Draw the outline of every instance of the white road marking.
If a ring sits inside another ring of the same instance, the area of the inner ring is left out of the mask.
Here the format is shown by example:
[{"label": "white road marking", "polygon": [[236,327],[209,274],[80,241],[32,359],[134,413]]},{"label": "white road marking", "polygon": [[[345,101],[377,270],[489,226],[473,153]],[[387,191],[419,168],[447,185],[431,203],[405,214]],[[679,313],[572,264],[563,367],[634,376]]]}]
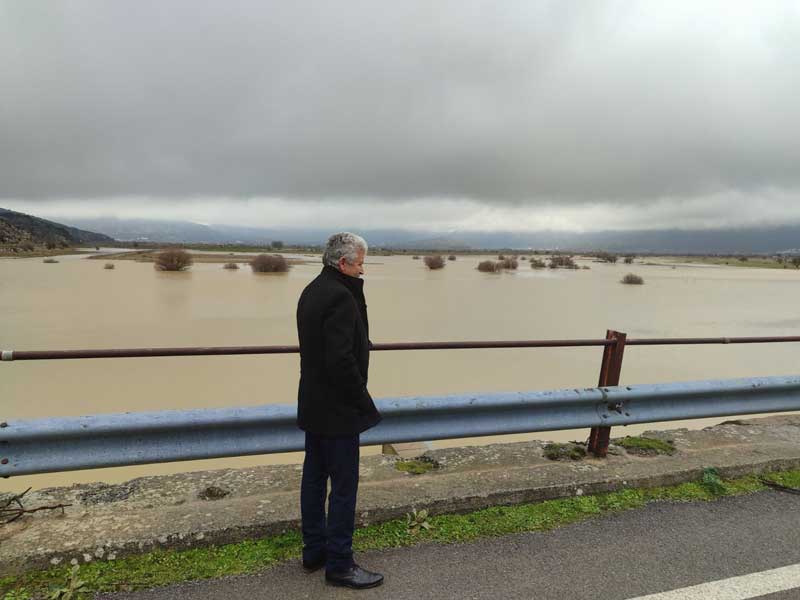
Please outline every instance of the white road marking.
[{"label": "white road marking", "polygon": [[800,588],[800,564],[797,564],[779,568],[673,590],[629,599],[630,600],[745,600],[773,593]]}]

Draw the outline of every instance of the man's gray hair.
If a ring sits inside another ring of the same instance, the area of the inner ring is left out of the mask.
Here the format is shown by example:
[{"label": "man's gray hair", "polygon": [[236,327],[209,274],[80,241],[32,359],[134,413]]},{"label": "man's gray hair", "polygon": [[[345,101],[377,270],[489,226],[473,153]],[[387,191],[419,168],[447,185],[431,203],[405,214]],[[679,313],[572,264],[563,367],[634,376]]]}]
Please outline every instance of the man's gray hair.
[{"label": "man's gray hair", "polygon": [[349,264],[354,264],[360,251],[367,252],[368,248],[366,241],[361,237],[355,234],[347,232],[341,232],[333,235],[328,239],[322,259],[324,265],[330,266],[338,269],[339,258],[344,257]]}]

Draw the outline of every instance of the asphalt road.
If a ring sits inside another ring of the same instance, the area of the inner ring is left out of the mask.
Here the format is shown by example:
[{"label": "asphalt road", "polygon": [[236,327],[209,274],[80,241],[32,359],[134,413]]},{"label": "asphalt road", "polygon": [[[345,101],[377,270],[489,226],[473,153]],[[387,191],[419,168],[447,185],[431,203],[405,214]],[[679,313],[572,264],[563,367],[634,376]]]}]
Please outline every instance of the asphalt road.
[{"label": "asphalt road", "polygon": [[[305,574],[297,563],[284,564],[255,575],[189,583],[134,593],[100,595],[96,598],[147,600],[333,598],[412,600],[453,598],[470,599],[580,600],[584,599],[631,600],[661,593],[651,600],[679,600],[694,598],[726,600],[757,598],[765,600],[800,600],[800,496],[772,491],[708,503],[660,503],[543,533],[530,533],[445,546],[431,545],[362,554],[356,558],[364,567],[385,573],[385,585],[371,590],[355,591],[325,586],[323,573]],[[774,585],[777,592],[763,593],[764,585]],[[693,591],[686,587],[710,584]]]}]

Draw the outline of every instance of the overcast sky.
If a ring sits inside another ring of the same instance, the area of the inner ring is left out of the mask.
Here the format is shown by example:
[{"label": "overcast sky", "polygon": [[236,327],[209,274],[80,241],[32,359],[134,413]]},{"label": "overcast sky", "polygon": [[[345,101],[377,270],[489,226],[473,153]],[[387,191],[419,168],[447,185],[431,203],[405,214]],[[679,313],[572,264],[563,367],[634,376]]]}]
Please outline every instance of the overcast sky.
[{"label": "overcast sky", "polygon": [[167,218],[256,226],[404,227],[434,229],[550,229],[583,230],[800,223],[800,3],[759,1],[505,1],[302,2],[161,0],[0,0],[0,206],[46,216],[118,216]]}]

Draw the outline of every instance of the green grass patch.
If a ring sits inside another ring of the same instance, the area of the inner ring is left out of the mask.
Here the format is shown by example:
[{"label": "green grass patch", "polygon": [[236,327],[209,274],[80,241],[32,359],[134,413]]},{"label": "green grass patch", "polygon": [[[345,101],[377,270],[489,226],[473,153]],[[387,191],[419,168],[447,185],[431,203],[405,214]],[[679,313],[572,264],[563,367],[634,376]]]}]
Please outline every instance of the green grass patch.
[{"label": "green grass patch", "polygon": [[[675,486],[644,489],[626,489],[615,492],[510,506],[498,506],[466,514],[428,515],[426,521],[431,527],[410,527],[408,517],[357,529],[354,536],[354,549],[359,552],[429,543],[466,542],[484,537],[536,531],[545,531],[605,514],[642,507],[653,501],[710,501],[721,497],[747,494],[767,489],[756,476],[722,481],[715,469],[706,469],[701,480]],[[113,561],[97,561],[80,567],[79,578],[90,592],[130,590],[160,586],[179,582],[255,572],[282,561],[300,557],[302,543],[299,532],[290,532],[278,536],[222,546],[185,550],[159,550]],[[69,566],[0,578],[0,599],[7,600],[47,597],[49,589],[64,587],[71,575]],[[764,478],[791,487],[800,487],[800,470],[769,474]]]},{"label": "green grass patch", "polygon": [[796,471],[790,471],[776,472],[764,475],[763,478],[769,481],[780,484],[784,486],[793,488],[800,489],[800,470]]},{"label": "green grass patch", "polygon": [[635,436],[627,436],[624,438],[615,440],[614,443],[624,448],[631,454],[655,456],[656,455],[671,455],[675,453],[676,449],[672,443],[662,441],[658,439]]}]

